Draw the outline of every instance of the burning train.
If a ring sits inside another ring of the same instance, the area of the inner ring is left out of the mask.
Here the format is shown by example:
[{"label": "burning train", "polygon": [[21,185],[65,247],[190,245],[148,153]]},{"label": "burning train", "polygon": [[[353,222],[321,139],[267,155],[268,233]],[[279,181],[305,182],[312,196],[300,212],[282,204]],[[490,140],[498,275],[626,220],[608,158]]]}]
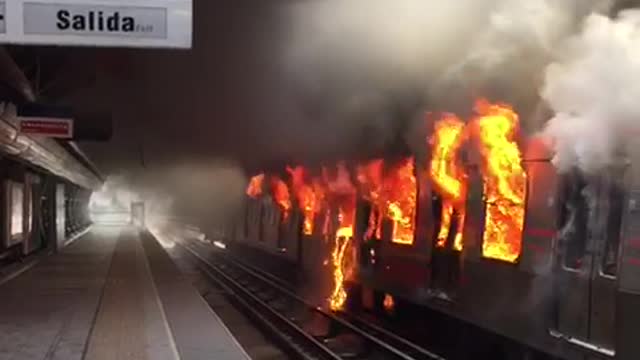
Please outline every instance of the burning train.
[{"label": "burning train", "polygon": [[267,256],[282,258],[298,267],[301,273],[331,274],[331,285],[326,291],[328,307],[337,311],[348,303],[369,308],[388,308],[401,301],[424,305],[551,355],[569,359],[637,359],[640,349],[634,330],[640,321],[640,232],[636,220],[640,183],[637,147],[626,149],[606,174],[588,175],[579,172],[559,173],[550,161],[551,155],[543,140],[519,134],[517,113],[508,105],[477,101],[473,119],[462,119],[454,114],[441,114],[426,123],[430,134],[424,140],[427,160],[411,154],[391,159],[376,158],[305,167],[293,164],[279,171],[255,175],[248,184],[246,206],[233,224],[228,243],[259,250]]}]

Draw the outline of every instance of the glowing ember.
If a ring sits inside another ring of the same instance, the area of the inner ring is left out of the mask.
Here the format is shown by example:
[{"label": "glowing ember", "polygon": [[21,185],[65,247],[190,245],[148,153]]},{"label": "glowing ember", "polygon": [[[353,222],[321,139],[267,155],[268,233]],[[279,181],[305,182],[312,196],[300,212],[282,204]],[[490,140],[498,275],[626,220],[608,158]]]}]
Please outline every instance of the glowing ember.
[{"label": "glowing ember", "polygon": [[369,215],[368,226],[364,236],[365,240],[375,238],[380,239],[382,219],[381,215],[385,206],[382,196],[382,173],[384,162],[380,159],[375,159],[366,164],[357,167],[357,180],[363,197],[371,203],[371,210]]},{"label": "glowing ember", "polygon": [[386,214],[393,222],[392,242],[399,244],[412,245],[414,240],[415,217],[417,190],[417,183],[414,171],[414,162],[413,158],[406,158],[387,176],[384,178],[383,191],[383,197],[386,203]]},{"label": "glowing ember", "polygon": [[483,256],[491,258],[513,262],[517,260],[520,254],[525,211],[526,175],[521,163],[521,153],[514,138],[518,125],[518,116],[509,106],[489,103],[484,100],[479,100],[476,104],[475,110],[479,114],[476,120],[478,128],[480,141],[480,149],[483,155],[484,194],[486,203],[486,212],[485,227],[483,239]]},{"label": "glowing ember", "polygon": [[264,174],[258,174],[260,175],[253,176],[250,180],[250,181],[246,190],[246,194],[252,198],[256,198],[262,194],[263,183],[264,179]]},{"label": "glowing ember", "polygon": [[283,213],[283,222],[288,220],[291,208],[292,207],[290,199],[289,191],[286,183],[276,176],[271,176],[271,191],[275,201],[280,207]]},{"label": "glowing ember", "polygon": [[353,231],[352,227],[342,227],[341,229],[340,227],[336,233],[336,237],[341,238],[339,237],[350,238],[353,236]]},{"label": "glowing ember", "polygon": [[387,312],[391,312],[394,310],[395,304],[393,296],[392,296],[389,294],[385,294],[384,300],[383,301],[383,305],[385,309]]},{"label": "glowing ember", "polygon": [[313,231],[314,220],[317,207],[317,200],[314,188],[305,181],[305,169],[300,166],[293,168],[287,168],[287,171],[291,174],[292,180],[292,187],[297,199],[298,204],[304,216],[303,227],[303,233],[306,235],[311,235]]},{"label": "glowing ember", "polygon": [[435,130],[430,142],[432,147],[432,157],[430,171],[430,175],[436,190],[442,198],[441,221],[436,243],[436,247],[444,247],[450,234],[452,217],[457,214],[457,223],[453,245],[454,249],[460,251],[463,247],[462,237],[463,233],[465,208],[464,203],[466,192],[466,176],[456,157],[459,149],[465,138],[465,124],[453,114],[444,114],[446,115],[435,124]]}]

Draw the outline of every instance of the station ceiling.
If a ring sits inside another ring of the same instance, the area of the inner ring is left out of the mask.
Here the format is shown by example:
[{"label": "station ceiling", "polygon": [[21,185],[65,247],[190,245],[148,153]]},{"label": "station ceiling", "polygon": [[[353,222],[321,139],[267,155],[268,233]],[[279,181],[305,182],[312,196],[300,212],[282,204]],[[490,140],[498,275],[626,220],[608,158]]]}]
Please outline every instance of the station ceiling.
[{"label": "station ceiling", "polygon": [[257,163],[261,159],[277,157],[286,147],[287,130],[267,126],[270,120],[287,116],[278,105],[285,101],[286,91],[278,60],[284,30],[278,22],[278,11],[287,1],[266,2],[245,0],[228,1],[195,1],[193,50],[162,50],[16,46],[6,48],[30,82],[37,97],[42,101],[71,105],[79,109],[111,111],[114,121],[114,139],[108,143],[79,143],[104,172],[135,171],[182,161],[207,161],[212,158],[227,157],[245,164]]},{"label": "station ceiling", "polygon": [[[11,46],[6,48],[28,78],[38,98],[45,101],[71,105],[80,109],[102,110],[112,112],[114,121],[114,139],[108,143],[80,143],[82,147],[105,173],[132,172],[184,162],[205,162],[220,158],[229,158],[252,170],[271,162],[278,163],[299,156],[297,160],[339,154],[375,143],[377,138],[363,131],[363,141],[356,141],[347,148],[339,139],[342,133],[333,129],[353,130],[331,123],[331,114],[321,114],[328,109],[322,102],[314,103],[314,93],[304,93],[291,84],[296,76],[283,63],[282,55],[291,32],[282,16],[285,7],[298,1],[288,0],[261,1],[247,0],[228,0],[220,1],[194,0],[194,44],[192,50],[160,50]],[[637,4],[639,0],[618,0],[619,8]],[[400,106],[396,113],[386,115],[402,118],[404,109]],[[408,98],[406,107],[411,108],[413,99]],[[385,139],[393,144],[397,139]]]}]

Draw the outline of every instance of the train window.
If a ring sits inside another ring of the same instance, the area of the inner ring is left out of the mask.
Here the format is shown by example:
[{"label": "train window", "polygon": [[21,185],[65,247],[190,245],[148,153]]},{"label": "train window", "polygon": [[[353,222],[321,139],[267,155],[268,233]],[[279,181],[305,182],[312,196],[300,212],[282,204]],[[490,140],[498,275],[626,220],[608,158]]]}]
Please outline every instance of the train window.
[{"label": "train window", "polygon": [[564,179],[560,193],[560,206],[561,206],[558,226],[559,232],[559,239],[565,250],[563,262],[564,266],[570,269],[577,269],[581,268],[586,251],[588,232],[588,226],[589,210],[587,200],[585,196],[586,183],[583,177],[576,172],[568,175]]},{"label": "train window", "polygon": [[33,197],[34,197],[33,185],[32,184],[29,188],[29,196],[24,200],[28,201],[27,204],[28,208],[27,217],[27,231],[30,237],[33,230],[33,223],[34,219],[33,215],[34,207],[34,201]]},{"label": "train window", "polygon": [[10,209],[9,214],[10,217],[9,222],[9,245],[12,245],[22,241],[23,235],[24,195],[24,185],[20,183],[12,181],[8,181],[8,196],[9,200],[8,205]]},{"label": "train window", "polygon": [[609,191],[609,212],[606,223],[605,234],[605,246],[602,261],[602,273],[609,276],[616,276],[617,270],[618,251],[620,242],[623,210],[625,200],[623,188],[613,185]]}]

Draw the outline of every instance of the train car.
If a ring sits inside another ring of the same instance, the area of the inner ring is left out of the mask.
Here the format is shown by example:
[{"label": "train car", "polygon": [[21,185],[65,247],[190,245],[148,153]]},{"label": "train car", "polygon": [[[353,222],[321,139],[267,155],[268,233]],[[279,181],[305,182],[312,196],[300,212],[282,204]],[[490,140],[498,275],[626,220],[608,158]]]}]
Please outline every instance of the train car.
[{"label": "train car", "polygon": [[[523,347],[509,349],[521,359],[531,349],[562,359],[638,359],[640,348],[634,334],[640,320],[640,245],[636,223],[640,182],[640,148],[636,142],[625,149],[607,171],[596,175],[586,175],[577,170],[559,173],[551,162],[551,154],[539,139],[531,138],[520,143],[522,169],[518,201],[505,202],[490,193],[487,176],[482,171],[486,157],[471,146],[463,149],[466,195],[463,204],[449,214],[448,236],[442,237],[443,212],[447,201],[428,172],[428,166],[415,165],[413,174],[416,180],[413,237],[411,242],[394,241],[394,227],[399,225],[388,216],[380,216],[374,203],[360,188],[355,191],[355,213],[350,236],[356,265],[347,278],[347,289],[351,289],[350,302],[369,308],[381,307],[385,294],[406,302],[422,305],[509,339]],[[287,221],[283,221],[282,209],[272,196],[248,197],[244,215],[239,217],[232,240],[243,247],[269,254],[267,263],[282,261],[294,272],[307,274],[311,280],[320,283],[332,280],[332,272],[326,269],[336,248],[341,219],[330,199],[326,211],[315,215],[312,233],[305,235],[301,206],[293,206]],[[365,235],[376,218],[382,218],[376,236]],[[509,217],[510,227],[498,224],[500,216]],[[325,294],[328,286],[318,286]]]}]

